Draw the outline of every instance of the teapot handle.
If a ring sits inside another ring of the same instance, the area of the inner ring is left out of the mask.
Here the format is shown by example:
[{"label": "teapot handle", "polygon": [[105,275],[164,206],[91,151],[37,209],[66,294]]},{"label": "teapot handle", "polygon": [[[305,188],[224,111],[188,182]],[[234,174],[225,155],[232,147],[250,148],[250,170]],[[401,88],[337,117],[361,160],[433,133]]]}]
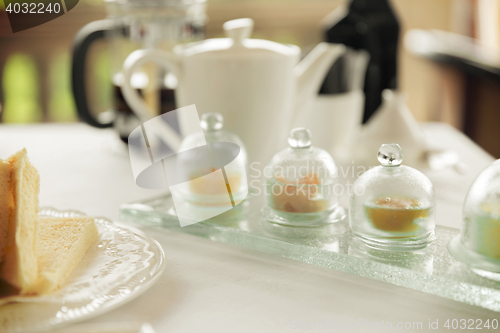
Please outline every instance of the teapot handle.
[{"label": "teapot handle", "polygon": [[[122,69],[124,78],[121,90],[125,100],[139,120],[144,123],[151,119],[151,115],[154,113],[135,88],[132,87],[131,80],[133,73],[143,65],[148,62],[153,62],[165,68],[178,78],[180,72],[175,57],[172,53],[157,49],[143,49],[132,52],[125,61]],[[173,150],[177,151],[181,143],[181,138],[177,132],[164,121],[156,123],[160,125],[155,134],[162,138]]]}]

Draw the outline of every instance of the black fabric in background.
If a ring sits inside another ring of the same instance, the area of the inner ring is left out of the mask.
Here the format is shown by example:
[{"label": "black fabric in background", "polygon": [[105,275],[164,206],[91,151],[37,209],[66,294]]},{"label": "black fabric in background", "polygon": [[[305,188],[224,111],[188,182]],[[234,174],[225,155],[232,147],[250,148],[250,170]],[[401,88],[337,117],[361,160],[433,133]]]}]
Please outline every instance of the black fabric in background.
[{"label": "black fabric in background", "polygon": [[[387,0],[351,0],[347,14],[343,17],[338,17],[329,24],[329,28],[325,32],[326,41],[332,43],[340,43],[356,50],[362,49],[368,51],[370,58],[367,68],[364,87],[365,99],[365,105],[363,123],[367,121],[381,103],[381,94],[384,89],[397,89],[397,52],[399,33],[399,22],[393,10]],[[348,75],[345,70],[343,55],[338,59],[329,72],[320,90],[320,94],[332,94],[346,92],[344,75]]]}]

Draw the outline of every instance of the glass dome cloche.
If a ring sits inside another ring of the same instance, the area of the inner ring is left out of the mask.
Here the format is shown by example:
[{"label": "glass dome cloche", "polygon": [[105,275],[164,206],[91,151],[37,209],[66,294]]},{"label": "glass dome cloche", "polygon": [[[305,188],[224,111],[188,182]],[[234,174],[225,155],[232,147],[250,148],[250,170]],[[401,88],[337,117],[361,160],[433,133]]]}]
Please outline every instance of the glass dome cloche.
[{"label": "glass dome cloche", "polygon": [[461,231],[459,235],[452,240],[448,246],[449,252],[458,260],[469,266],[472,270],[481,275],[491,277],[489,273],[497,273],[497,278],[500,277],[500,162],[500,158],[480,173],[469,189],[464,202],[462,215],[463,217]]},{"label": "glass dome cloche", "polygon": [[[183,151],[208,144],[218,142],[228,142],[237,144],[240,148],[240,153],[236,159],[224,167],[226,181],[230,186],[230,191],[234,202],[241,202],[247,196],[248,190],[248,182],[246,177],[246,173],[241,171],[248,169],[247,151],[244,144],[240,138],[235,134],[223,129],[224,119],[222,115],[218,113],[206,113],[201,116],[200,122],[203,132],[194,133],[186,137],[182,142],[178,151]],[[186,203],[197,206],[211,207],[215,207],[228,204],[227,199],[227,188],[218,184],[219,178],[202,177],[196,178],[189,182],[189,187],[183,190],[182,194],[185,199]]]},{"label": "glass dome cloche", "polygon": [[303,227],[319,227],[342,221],[345,217],[345,210],[339,204],[339,196],[335,193],[338,182],[337,167],[331,155],[322,149],[312,146],[312,134],[307,128],[295,128],[290,133],[288,140],[289,147],[277,152],[272,158],[264,170],[264,181],[266,202],[261,212],[264,219],[272,223],[286,226]]},{"label": "glass dome cloche", "polygon": [[424,174],[413,168],[401,164],[403,160],[403,152],[399,144],[383,144],[378,151],[378,159],[381,165],[371,169],[362,174],[354,183],[351,189],[349,208],[349,223],[355,236],[368,246],[391,251],[407,251],[424,248],[435,239],[435,195],[432,183]]},{"label": "glass dome cloche", "polygon": [[203,133],[199,132],[187,136],[182,142],[179,150],[184,150],[203,145],[210,142],[229,142],[237,144],[240,147],[242,156],[246,164],[248,164],[246,147],[241,139],[235,134],[224,129],[224,119],[222,115],[218,113],[205,113],[201,115],[200,124],[203,130]]}]

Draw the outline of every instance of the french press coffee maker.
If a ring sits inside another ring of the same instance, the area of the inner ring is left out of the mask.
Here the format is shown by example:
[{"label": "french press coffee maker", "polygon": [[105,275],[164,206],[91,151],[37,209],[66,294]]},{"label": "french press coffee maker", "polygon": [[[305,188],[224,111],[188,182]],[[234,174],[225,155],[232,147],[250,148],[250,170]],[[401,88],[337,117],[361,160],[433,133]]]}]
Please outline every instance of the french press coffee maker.
[{"label": "french press coffee maker", "polygon": [[[114,127],[123,141],[127,142],[128,136],[133,129],[141,124],[125,101],[121,93],[123,78],[121,71],[123,63],[129,54],[135,50],[147,48],[163,49],[169,51],[176,45],[201,39],[203,34],[203,26],[205,22],[205,0],[105,0],[108,15],[106,19],[89,23],[79,31],[74,40],[72,66],[72,88],[79,117],[89,125],[99,128]],[[149,63],[135,73],[131,82],[143,97],[155,114],[151,114],[152,117],[175,109],[174,90],[176,86],[176,78],[164,69]],[[113,106],[110,110],[93,110],[89,101],[89,90],[91,86],[86,77],[91,46],[97,41],[104,39],[109,44],[111,60],[109,66],[112,84]]]}]

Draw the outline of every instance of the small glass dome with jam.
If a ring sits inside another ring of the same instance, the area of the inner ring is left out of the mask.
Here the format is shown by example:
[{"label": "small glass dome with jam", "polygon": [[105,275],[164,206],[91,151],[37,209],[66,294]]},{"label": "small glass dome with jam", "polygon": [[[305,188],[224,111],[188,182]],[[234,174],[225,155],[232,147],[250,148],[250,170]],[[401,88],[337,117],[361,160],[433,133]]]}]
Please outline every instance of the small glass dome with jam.
[{"label": "small glass dome with jam", "polygon": [[334,192],[339,190],[335,187],[338,182],[337,168],[333,159],[325,150],[312,146],[312,134],[307,128],[296,128],[291,131],[288,140],[289,147],[275,154],[264,170],[264,186],[266,202],[262,210],[262,215],[264,219],[272,223],[288,226],[305,227],[313,227],[326,225],[341,221],[345,216],[345,211],[339,204],[339,196]]},{"label": "small glass dome with jam", "polygon": [[433,241],[435,237],[435,196],[432,183],[424,174],[413,168],[401,164],[403,160],[403,152],[398,144],[383,144],[378,152],[378,159],[381,165],[371,169],[362,174],[354,183],[351,190],[349,208],[349,223],[354,234],[368,246],[390,250],[401,251],[423,248]]},{"label": "small glass dome with jam", "polygon": [[492,277],[488,272],[498,273],[496,279],[500,278],[500,233],[500,158],[483,171],[476,179],[471,186],[466,196],[463,207],[461,233],[451,241],[448,247],[450,253],[458,260],[466,264],[475,272],[488,277]]},{"label": "small glass dome with jam", "polygon": [[193,180],[189,182],[189,188],[182,193],[187,203],[209,207],[221,206],[227,204],[227,192],[229,189],[233,203],[238,203],[245,199],[248,193],[248,182],[246,176],[247,162],[247,154],[244,143],[237,135],[223,129],[224,120],[222,115],[218,113],[206,113],[201,116],[200,122],[203,132],[194,133],[186,137],[182,142],[179,151],[183,151],[197,147],[208,145],[218,142],[228,142],[237,144],[240,149],[239,155],[232,161],[224,167],[226,186],[220,186],[218,178],[197,177],[193,176]]}]

